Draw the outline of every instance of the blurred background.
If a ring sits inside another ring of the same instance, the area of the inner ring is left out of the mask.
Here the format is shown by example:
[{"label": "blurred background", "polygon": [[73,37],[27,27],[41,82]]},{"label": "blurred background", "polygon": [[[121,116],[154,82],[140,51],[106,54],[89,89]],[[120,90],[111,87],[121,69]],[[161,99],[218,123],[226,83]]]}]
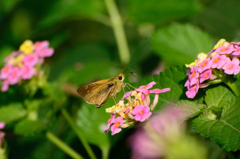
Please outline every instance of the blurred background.
[{"label": "blurred background", "polygon": [[[139,86],[137,82],[145,79],[151,75],[156,74],[173,65],[181,65],[190,63],[196,59],[198,53],[203,52],[208,53],[219,39],[223,38],[229,41],[240,41],[240,0],[234,0],[120,0],[115,0],[117,8],[107,0],[34,0],[0,0],[0,66],[4,67],[4,58],[19,47],[27,39],[37,41],[48,40],[55,51],[53,56],[45,61],[48,72],[48,80],[51,84],[51,88],[59,102],[54,105],[53,114],[49,120],[47,126],[33,133],[27,134],[13,129],[20,119],[11,120],[7,125],[6,138],[9,158],[39,159],[58,158],[56,159],[71,158],[47,140],[43,132],[47,129],[51,131],[83,156],[89,158],[82,144],[59,111],[60,107],[65,107],[84,134],[96,154],[97,158],[101,158],[104,149],[110,152],[109,158],[129,158],[131,150],[126,141],[129,135],[133,133],[134,129],[125,130],[120,134],[112,137],[99,130],[99,122],[106,123],[110,116],[104,112],[106,108],[114,103],[111,98],[101,109],[97,109],[92,105],[87,105],[83,100],[76,96],[75,91],[77,87],[98,80],[112,77],[117,74],[122,72],[124,67],[130,66],[137,70],[138,79],[126,79],[134,85]],[[17,96],[16,91],[10,89],[7,93],[1,93],[1,98],[0,108],[12,102],[24,102],[21,95]],[[45,101],[40,104],[47,103],[38,110],[40,114],[45,114],[51,105]],[[121,21],[114,24],[114,20],[118,20],[120,14]],[[124,32],[120,29],[123,25]]]}]

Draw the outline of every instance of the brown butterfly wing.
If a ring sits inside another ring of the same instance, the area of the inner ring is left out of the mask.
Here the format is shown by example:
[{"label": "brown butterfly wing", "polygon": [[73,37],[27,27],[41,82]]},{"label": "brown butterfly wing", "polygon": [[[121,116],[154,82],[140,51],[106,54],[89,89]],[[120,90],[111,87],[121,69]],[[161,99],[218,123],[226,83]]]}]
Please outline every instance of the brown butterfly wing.
[{"label": "brown butterfly wing", "polygon": [[79,88],[78,89],[77,91],[80,96],[88,103],[90,104],[94,104],[99,108],[106,102],[111,95],[113,90],[115,86],[113,82],[109,82],[110,79],[105,79],[103,80],[91,83],[87,85],[85,85]]}]

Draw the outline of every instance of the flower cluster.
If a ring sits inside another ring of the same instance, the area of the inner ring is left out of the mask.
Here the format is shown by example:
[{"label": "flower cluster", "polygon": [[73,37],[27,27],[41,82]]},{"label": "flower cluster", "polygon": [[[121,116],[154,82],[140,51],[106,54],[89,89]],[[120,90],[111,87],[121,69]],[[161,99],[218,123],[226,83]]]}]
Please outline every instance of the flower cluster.
[{"label": "flower cluster", "polygon": [[[149,90],[155,83],[156,82],[152,82],[147,85],[143,86],[141,86],[133,91],[127,92],[126,92],[121,100],[115,105],[111,107],[106,109],[106,113],[111,113],[111,116],[107,123],[107,125],[104,131],[106,132],[107,134],[111,127],[112,135],[113,135],[120,132],[122,129],[120,128],[124,128],[132,126],[138,122],[143,122],[150,117],[152,113],[151,111],[155,106],[158,102],[158,94],[170,91],[170,88],[166,88],[161,90],[157,89]],[[150,104],[150,96],[148,96],[152,93],[156,93],[153,101],[151,105]]]},{"label": "flower cluster", "polygon": [[15,51],[5,58],[4,63],[5,61],[5,65],[1,70],[0,74],[0,78],[2,81],[2,86],[1,91],[7,91],[9,87],[9,85],[13,85],[17,83],[19,83],[23,80],[31,79],[33,76],[37,76],[38,74],[38,69],[40,65],[44,62],[44,58],[52,56],[54,52],[54,48],[49,48],[49,42],[47,41],[37,42],[33,43],[32,41],[28,40],[26,40],[20,47],[18,51]]},{"label": "flower cluster", "polygon": [[240,71],[239,61],[240,53],[240,42],[232,42],[230,43],[223,39],[221,39],[208,54],[202,53],[198,54],[198,59],[194,62],[188,65],[185,66],[190,68],[187,72],[188,79],[185,84],[185,86],[188,90],[186,94],[188,98],[194,98],[200,88],[202,88],[206,87],[211,84],[222,82],[226,76],[227,75],[235,75],[239,73]]}]

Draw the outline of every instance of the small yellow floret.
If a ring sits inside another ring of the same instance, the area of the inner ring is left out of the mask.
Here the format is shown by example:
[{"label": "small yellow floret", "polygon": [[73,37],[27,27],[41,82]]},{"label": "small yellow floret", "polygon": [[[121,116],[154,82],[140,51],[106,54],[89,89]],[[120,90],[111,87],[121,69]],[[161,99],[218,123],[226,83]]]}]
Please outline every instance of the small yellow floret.
[{"label": "small yellow floret", "polygon": [[209,56],[205,53],[199,53],[197,57],[198,57],[198,63],[200,63],[206,59],[207,59],[207,56]]},{"label": "small yellow floret", "polygon": [[34,46],[32,41],[30,40],[25,40],[21,46],[20,46],[19,50],[23,52],[25,54],[29,54],[33,52]]},{"label": "small yellow floret", "polygon": [[224,39],[220,39],[214,47],[213,49],[215,49],[219,47],[224,45],[224,41],[225,42],[227,41]]},{"label": "small yellow floret", "polygon": [[196,65],[197,60],[195,60],[195,61],[189,64],[185,64],[186,67],[189,68]]},{"label": "small yellow floret", "polygon": [[108,113],[112,113],[113,111],[112,107],[108,108],[106,108],[106,112]]}]

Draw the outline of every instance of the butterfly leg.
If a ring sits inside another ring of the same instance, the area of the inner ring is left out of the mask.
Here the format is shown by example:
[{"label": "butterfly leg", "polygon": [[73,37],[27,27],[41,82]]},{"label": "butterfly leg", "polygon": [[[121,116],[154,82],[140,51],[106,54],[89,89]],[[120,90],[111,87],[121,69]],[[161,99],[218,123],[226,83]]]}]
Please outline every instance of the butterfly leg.
[{"label": "butterfly leg", "polygon": [[112,96],[113,99],[115,103],[115,105],[117,105],[116,100],[116,96]]},{"label": "butterfly leg", "polygon": [[[132,87],[132,88],[137,89],[128,83],[125,83],[125,86],[130,90],[131,90],[130,87]],[[129,87],[129,86],[131,86]]]}]

